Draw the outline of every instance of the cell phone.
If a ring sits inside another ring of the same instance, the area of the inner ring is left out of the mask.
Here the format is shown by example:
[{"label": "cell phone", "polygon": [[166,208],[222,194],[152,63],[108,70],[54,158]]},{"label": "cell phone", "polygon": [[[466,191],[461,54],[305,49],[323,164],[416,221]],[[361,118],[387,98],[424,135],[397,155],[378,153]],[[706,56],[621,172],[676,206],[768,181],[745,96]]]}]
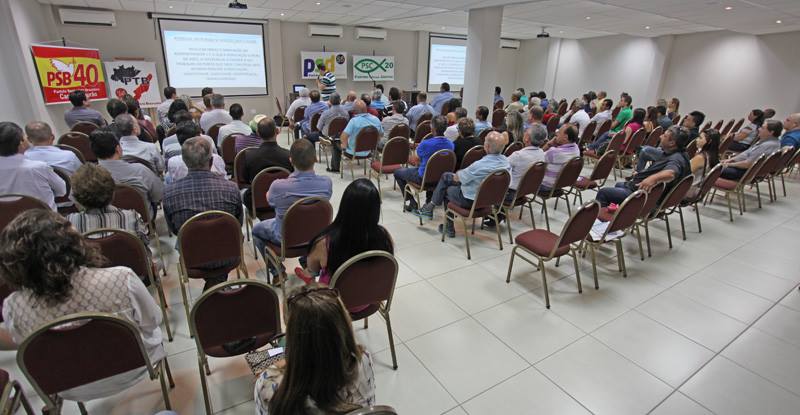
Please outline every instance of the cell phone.
[{"label": "cell phone", "polygon": [[276,356],[284,353],[284,348],[282,347],[275,347],[277,348],[272,348],[267,350],[269,357],[274,357]]}]

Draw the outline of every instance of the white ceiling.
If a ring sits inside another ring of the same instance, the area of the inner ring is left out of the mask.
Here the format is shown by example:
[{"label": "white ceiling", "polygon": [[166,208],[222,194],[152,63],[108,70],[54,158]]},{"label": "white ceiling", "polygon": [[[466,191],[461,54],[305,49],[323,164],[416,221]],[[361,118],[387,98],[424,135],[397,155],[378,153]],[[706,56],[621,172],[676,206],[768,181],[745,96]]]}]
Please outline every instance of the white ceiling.
[{"label": "white ceiling", "polygon": [[405,30],[422,30],[447,33],[466,34],[468,9],[504,5],[502,37],[524,39],[534,38],[545,26],[552,36],[575,39],[621,34],[651,37],[672,34],[681,34],[725,29],[750,34],[763,34],[800,30],[800,0],[490,0],[356,0],[239,0],[249,5],[249,10],[228,9],[229,0],[38,0],[42,3],[117,10],[144,11],[205,16],[233,17],[372,26]]}]

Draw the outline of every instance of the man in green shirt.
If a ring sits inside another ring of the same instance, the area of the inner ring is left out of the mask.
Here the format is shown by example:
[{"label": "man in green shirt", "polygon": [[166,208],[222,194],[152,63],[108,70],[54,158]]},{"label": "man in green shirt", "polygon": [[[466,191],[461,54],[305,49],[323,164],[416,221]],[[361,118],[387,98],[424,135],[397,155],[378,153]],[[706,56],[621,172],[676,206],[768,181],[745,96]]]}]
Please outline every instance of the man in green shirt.
[{"label": "man in green shirt", "polygon": [[593,142],[588,145],[586,152],[593,154],[597,154],[598,150],[604,147],[611,137],[623,129],[632,117],[632,110],[631,106],[632,100],[629,94],[623,94],[619,100],[620,110],[612,123],[610,130],[596,138]]}]

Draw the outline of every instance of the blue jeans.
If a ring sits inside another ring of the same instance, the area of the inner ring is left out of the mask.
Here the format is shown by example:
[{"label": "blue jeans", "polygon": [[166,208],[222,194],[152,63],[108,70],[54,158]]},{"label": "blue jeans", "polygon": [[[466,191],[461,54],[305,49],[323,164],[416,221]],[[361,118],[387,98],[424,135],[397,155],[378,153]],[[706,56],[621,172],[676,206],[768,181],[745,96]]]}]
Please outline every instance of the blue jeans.
[{"label": "blue jeans", "polygon": [[738,168],[732,167],[725,167],[721,173],[721,177],[724,179],[737,181],[743,177],[747,170],[747,169]]},{"label": "blue jeans", "polygon": [[662,149],[657,147],[647,146],[643,146],[640,151],[636,167],[636,171],[639,172],[646,168],[645,167],[647,162],[654,162],[663,159],[664,153]]},{"label": "blue jeans", "polygon": [[[461,190],[461,185],[453,180],[455,173],[447,172],[442,175],[434,191],[431,201],[435,206],[443,205],[446,209],[448,202],[452,202],[457,205],[468,210],[474,202],[464,196]],[[447,216],[448,227],[452,227],[452,218]]]},{"label": "blue jeans", "polygon": [[611,136],[609,132],[605,132],[591,143],[587,146],[587,148],[596,152],[597,151],[601,148],[609,141]]},{"label": "blue jeans", "polygon": [[[396,170],[393,174],[394,178],[402,192],[405,188],[405,187],[408,182],[419,184],[421,183],[422,179],[418,173],[418,167],[411,167],[407,168],[403,168]],[[414,198],[410,193],[405,193],[405,199],[410,202],[412,207],[417,207]],[[426,199],[430,198],[427,194]]]},{"label": "blue jeans", "polygon": [[262,255],[264,255],[267,242],[279,245],[281,244],[281,235],[273,231],[273,224],[276,219],[273,218],[262,221],[255,224],[252,229],[252,234],[257,248]]},{"label": "blue jeans", "polygon": [[627,182],[617,182],[614,187],[605,187],[599,190],[596,199],[602,207],[605,207],[612,203],[621,204],[633,191],[628,186]]}]

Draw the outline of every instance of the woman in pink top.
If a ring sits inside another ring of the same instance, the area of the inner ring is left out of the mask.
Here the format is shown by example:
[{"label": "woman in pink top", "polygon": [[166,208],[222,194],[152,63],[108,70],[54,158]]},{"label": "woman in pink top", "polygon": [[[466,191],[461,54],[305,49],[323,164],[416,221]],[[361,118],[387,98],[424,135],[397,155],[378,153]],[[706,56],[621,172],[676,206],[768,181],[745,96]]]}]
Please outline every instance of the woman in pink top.
[{"label": "woman in pink top", "polygon": [[[370,180],[362,178],[352,182],[345,190],[335,220],[311,242],[312,249],[307,259],[307,269],[311,275],[319,274],[319,283],[329,284],[338,267],[351,258],[361,253],[372,250],[380,250],[393,253],[393,243],[391,237],[386,229],[379,225],[381,200],[377,189]],[[354,308],[350,312],[359,311],[367,306]]]},{"label": "woman in pink top", "polygon": [[[634,133],[643,127],[646,111],[642,108],[636,108],[633,112],[632,118],[626,125],[624,129],[625,137],[622,144],[621,149],[625,149],[629,141],[632,137]],[[629,154],[635,153],[636,149],[630,149]]]}]

